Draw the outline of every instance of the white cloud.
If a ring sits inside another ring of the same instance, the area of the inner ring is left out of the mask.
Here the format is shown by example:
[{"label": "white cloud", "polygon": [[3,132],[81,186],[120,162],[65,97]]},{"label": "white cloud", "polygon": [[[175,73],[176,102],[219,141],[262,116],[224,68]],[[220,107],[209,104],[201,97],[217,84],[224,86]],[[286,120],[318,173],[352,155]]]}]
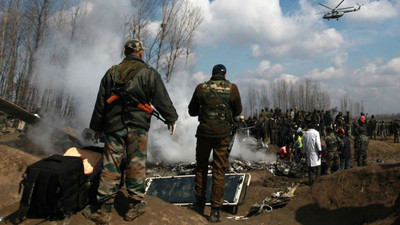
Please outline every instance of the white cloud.
[{"label": "white cloud", "polygon": [[400,58],[396,58],[392,59],[385,65],[380,68],[379,67],[379,72],[383,74],[386,74],[390,76],[398,76],[395,78],[400,78],[400,77],[398,77],[400,74]]},{"label": "white cloud", "polygon": [[395,18],[399,17],[399,4],[394,3],[387,0],[372,1],[366,0],[362,1],[350,0],[348,4],[353,5],[357,7],[356,3],[363,4],[360,10],[354,13],[348,13],[345,18],[351,21],[356,22],[371,23],[379,23],[386,20]]},{"label": "white cloud", "polygon": [[[249,69],[244,71],[242,76],[240,77],[244,77],[246,78],[242,80],[252,81],[254,79],[259,81],[264,79],[267,80],[271,80],[276,78],[280,76],[285,68],[282,65],[278,64],[271,65],[271,62],[267,60],[264,60],[260,62],[258,67],[257,68],[253,70]],[[258,84],[260,83],[258,82],[253,82]]]},{"label": "white cloud", "polygon": [[342,68],[347,61],[348,59],[348,53],[343,53],[339,54],[335,56],[331,59],[331,64],[334,66],[332,67],[338,68]]},{"label": "white cloud", "polygon": [[400,112],[400,106],[397,98],[400,87],[400,82],[398,82],[400,75],[400,58],[394,58],[385,63],[380,60],[373,62],[367,62],[360,68],[353,69],[351,70],[347,68],[336,68],[331,66],[321,71],[315,69],[308,74],[308,77],[321,82],[332,98],[333,102],[338,102],[345,92],[353,99],[358,101],[362,101],[368,111],[373,114],[379,113]]},{"label": "white cloud", "polygon": [[198,83],[204,82],[208,80],[209,80],[210,76],[211,75],[207,75],[202,72],[199,72],[193,75],[193,80]]},{"label": "white cloud", "polygon": [[216,45],[221,42],[226,42],[235,47],[251,46],[251,57],[266,59],[276,59],[286,57],[293,57],[302,59],[319,57],[327,52],[337,49],[344,44],[344,40],[341,34],[333,28],[325,28],[319,17],[315,15],[315,11],[307,1],[303,0],[300,1],[301,10],[293,15],[289,16],[283,15],[278,0],[261,1],[257,0],[250,0],[245,2],[238,0],[216,0],[204,5],[204,1],[200,1],[205,15],[205,19],[201,26],[196,39],[199,46],[211,46]]}]

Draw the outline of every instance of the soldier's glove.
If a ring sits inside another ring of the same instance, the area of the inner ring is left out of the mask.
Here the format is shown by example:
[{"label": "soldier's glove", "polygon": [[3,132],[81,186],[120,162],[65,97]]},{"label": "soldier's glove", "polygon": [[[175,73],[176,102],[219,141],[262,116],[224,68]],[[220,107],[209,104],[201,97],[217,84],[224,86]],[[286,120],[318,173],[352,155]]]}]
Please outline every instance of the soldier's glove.
[{"label": "soldier's glove", "polygon": [[176,125],[175,123],[168,123],[167,126],[168,126],[168,130],[171,130],[170,135],[173,135],[174,131],[175,131]]}]

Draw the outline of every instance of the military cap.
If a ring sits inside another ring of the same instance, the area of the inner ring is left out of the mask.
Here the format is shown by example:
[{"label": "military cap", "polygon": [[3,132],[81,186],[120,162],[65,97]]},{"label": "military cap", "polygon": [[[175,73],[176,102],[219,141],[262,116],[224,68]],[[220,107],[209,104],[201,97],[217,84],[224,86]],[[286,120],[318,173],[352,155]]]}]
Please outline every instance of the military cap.
[{"label": "military cap", "polygon": [[212,72],[213,76],[215,74],[222,74],[222,75],[226,74],[226,70],[225,66],[221,64],[218,64],[214,66]]},{"label": "military cap", "polygon": [[148,48],[144,46],[143,42],[138,39],[131,39],[133,40],[129,40],[125,43],[124,47],[125,49],[129,48],[133,50],[135,51],[133,52],[138,52],[142,50],[146,49]]}]

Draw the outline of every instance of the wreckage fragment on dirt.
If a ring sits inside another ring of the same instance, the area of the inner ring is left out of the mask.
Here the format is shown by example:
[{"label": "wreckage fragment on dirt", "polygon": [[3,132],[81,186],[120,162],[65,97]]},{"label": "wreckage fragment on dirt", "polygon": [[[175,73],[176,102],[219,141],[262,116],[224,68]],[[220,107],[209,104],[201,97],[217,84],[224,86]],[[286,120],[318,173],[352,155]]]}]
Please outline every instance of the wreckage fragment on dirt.
[{"label": "wreckage fragment on dirt", "polygon": [[286,205],[287,203],[293,199],[295,190],[298,186],[298,184],[287,188],[286,191],[279,191],[275,193],[273,193],[262,201],[258,202],[251,206],[246,217],[248,217],[258,215],[265,212],[270,212],[274,209],[282,207]]},{"label": "wreckage fragment on dirt", "polygon": [[[153,177],[147,179],[146,195],[155,196],[167,202],[177,205],[190,205],[196,202],[196,199],[193,191],[194,189],[194,175],[185,175],[181,176]],[[246,198],[247,192],[251,179],[251,174],[240,173],[238,174],[226,174],[225,179],[225,186],[223,199],[224,199],[223,206],[234,206],[234,214],[237,210],[237,207],[243,204]],[[212,178],[210,173],[208,176],[207,189],[206,193],[211,193]],[[206,194],[207,198],[206,205],[211,205],[209,194]]]}]

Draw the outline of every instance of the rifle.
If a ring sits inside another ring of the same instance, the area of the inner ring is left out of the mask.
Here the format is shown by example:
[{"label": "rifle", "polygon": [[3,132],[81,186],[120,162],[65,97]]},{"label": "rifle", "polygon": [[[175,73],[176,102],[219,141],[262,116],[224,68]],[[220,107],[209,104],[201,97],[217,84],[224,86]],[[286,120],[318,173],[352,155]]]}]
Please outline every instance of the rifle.
[{"label": "rifle", "polygon": [[155,117],[160,120],[166,124],[167,124],[166,120],[165,119],[161,117],[160,113],[153,108],[153,107],[146,103],[143,104],[138,101],[132,94],[126,91],[121,88],[115,87],[117,88],[113,88],[113,92],[116,93],[106,100],[107,104],[110,104],[121,97],[123,98],[127,105],[131,105],[140,109]]},{"label": "rifle", "polygon": [[235,135],[239,126],[240,125],[236,122],[233,122],[232,127],[232,129],[230,133],[231,140],[230,141],[228,148],[227,147],[228,152],[232,152],[230,151],[232,150],[235,139]]}]

